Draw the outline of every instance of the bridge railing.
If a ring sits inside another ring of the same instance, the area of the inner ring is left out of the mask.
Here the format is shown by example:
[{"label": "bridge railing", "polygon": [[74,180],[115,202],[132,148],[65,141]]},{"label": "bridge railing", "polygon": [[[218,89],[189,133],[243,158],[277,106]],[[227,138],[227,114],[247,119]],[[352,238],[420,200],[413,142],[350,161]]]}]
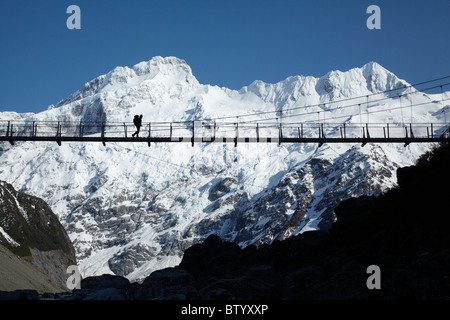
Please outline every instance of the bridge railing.
[{"label": "bridge railing", "polygon": [[[284,138],[357,138],[363,139],[372,138],[432,138],[441,136],[445,131],[448,136],[449,124],[443,123],[271,123],[261,122],[249,123],[227,122],[216,122],[204,120],[200,121],[176,122],[151,122],[143,123],[140,129],[139,138],[169,138],[176,142],[181,138],[190,139],[194,137],[208,139],[230,139],[241,138],[260,139],[269,138],[273,139]],[[65,137],[77,138],[90,137],[132,138],[136,128],[131,122],[118,123],[45,121],[0,121],[0,137],[12,140],[19,137],[39,138],[50,137],[58,138]]]}]

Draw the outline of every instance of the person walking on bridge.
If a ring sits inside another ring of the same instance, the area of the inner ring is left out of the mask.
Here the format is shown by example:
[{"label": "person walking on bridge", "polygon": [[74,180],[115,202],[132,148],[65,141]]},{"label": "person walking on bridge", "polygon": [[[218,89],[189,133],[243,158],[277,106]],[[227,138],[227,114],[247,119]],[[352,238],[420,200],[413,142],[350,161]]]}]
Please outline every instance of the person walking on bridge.
[{"label": "person walking on bridge", "polygon": [[142,120],[143,116],[142,113],[140,116],[136,115],[135,116],[133,120],[134,125],[136,126],[137,130],[136,132],[131,135],[134,137],[139,137],[140,128],[142,124]]}]

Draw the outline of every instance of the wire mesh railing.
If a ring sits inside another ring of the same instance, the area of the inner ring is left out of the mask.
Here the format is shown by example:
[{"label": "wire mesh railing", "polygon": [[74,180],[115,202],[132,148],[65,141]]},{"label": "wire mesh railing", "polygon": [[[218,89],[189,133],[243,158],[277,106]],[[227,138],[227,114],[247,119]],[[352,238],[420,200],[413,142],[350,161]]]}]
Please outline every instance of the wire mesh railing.
[{"label": "wire mesh railing", "polygon": [[445,123],[324,123],[316,122],[292,123],[255,123],[205,121],[171,122],[151,122],[143,123],[138,133],[134,124],[130,122],[115,123],[101,122],[78,122],[46,121],[0,121],[0,139],[4,141],[47,140],[53,139],[57,141],[85,141],[95,138],[112,141],[116,139],[135,141],[145,140],[152,141],[170,141],[174,142],[189,141],[202,141],[206,142],[221,141],[228,142],[234,141],[259,142],[268,141],[301,142],[310,139],[323,139],[330,142],[334,139],[339,142],[344,140],[355,139],[365,140],[372,139],[384,139],[388,142],[397,139],[420,139],[449,138],[449,125]]}]

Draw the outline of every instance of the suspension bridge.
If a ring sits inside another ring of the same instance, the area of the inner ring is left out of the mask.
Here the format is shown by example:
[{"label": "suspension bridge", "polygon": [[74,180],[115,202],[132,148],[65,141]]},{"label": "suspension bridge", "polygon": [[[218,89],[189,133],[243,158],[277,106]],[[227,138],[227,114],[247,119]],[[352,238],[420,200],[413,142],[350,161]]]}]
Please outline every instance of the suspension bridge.
[{"label": "suspension bridge", "polygon": [[368,143],[402,143],[406,146],[411,143],[428,143],[450,141],[450,129],[448,123],[357,123],[299,122],[274,123],[268,122],[241,123],[237,122],[221,122],[201,120],[181,122],[153,122],[143,123],[138,136],[131,135],[137,130],[131,122],[114,123],[98,122],[28,121],[0,121],[0,141],[6,141],[13,145],[17,142],[24,141],[38,141],[55,142],[59,145],[64,142],[98,142],[104,144],[111,142],[134,142],[147,143],[149,147],[153,143],[173,143],[188,142],[193,146],[197,143],[231,143],[236,146],[240,143],[316,143],[320,145],[327,143],[361,143],[363,146]]},{"label": "suspension bridge", "polygon": [[[447,120],[446,111],[450,106],[445,104],[450,98],[444,96],[443,87],[450,86],[449,82],[417,90],[411,85],[380,92],[313,105],[293,107],[284,110],[260,112],[234,116],[228,116],[205,120],[162,122],[143,122],[138,137],[132,134],[137,130],[132,122],[58,121],[28,120],[0,120],[0,141],[6,141],[13,145],[21,141],[32,141],[55,142],[60,145],[64,142],[99,142],[103,144],[118,142],[128,142],[147,143],[149,147],[153,143],[173,143],[188,142],[193,146],[197,143],[231,143],[236,146],[241,143],[314,143],[321,145],[327,143],[361,143],[363,146],[368,143],[402,143],[406,146],[412,143],[429,143],[450,141],[450,124]],[[413,108],[422,108],[421,114],[429,114],[433,109],[435,114],[441,114],[444,121],[425,123],[414,122]],[[383,123],[369,122],[369,115],[385,113],[390,122]],[[423,91],[440,89],[439,99],[435,100],[428,98],[423,100]],[[446,76],[416,84],[418,86],[450,78]],[[410,113],[409,122],[404,121],[404,109]],[[362,106],[365,106],[367,121],[363,122]],[[393,112],[399,113],[401,121],[394,121]],[[326,115],[333,111],[339,112],[326,119]],[[299,116],[303,121],[293,121]],[[418,101],[413,104],[413,95]],[[257,120],[248,120],[256,116]],[[410,101],[405,106],[405,99]],[[389,104],[387,108],[382,106]]]}]

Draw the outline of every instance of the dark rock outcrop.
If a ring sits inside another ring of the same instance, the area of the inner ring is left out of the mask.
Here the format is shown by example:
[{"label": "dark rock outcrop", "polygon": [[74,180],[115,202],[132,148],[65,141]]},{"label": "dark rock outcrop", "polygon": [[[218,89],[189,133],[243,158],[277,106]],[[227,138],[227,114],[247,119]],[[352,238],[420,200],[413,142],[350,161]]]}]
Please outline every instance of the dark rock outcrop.
[{"label": "dark rock outcrop", "polygon": [[[42,292],[52,287],[54,292],[67,290],[66,283],[68,275],[66,271],[68,266],[76,264],[75,251],[67,234],[57,217],[44,200],[16,191],[11,185],[0,181],[0,238],[0,245],[5,249],[0,251],[4,262],[4,270],[9,269],[8,273],[2,274],[0,281],[0,290],[13,290],[30,289]],[[47,282],[52,283],[52,286],[42,285]],[[26,268],[26,263],[31,264],[32,268]],[[10,251],[10,255],[6,250]]]},{"label": "dark rock outcrop", "polygon": [[[335,210],[337,220],[328,231],[311,231],[286,239],[257,247],[249,246],[243,249],[214,235],[210,235],[206,240],[187,249],[179,266],[154,272],[141,284],[136,283],[128,285],[123,280],[106,291],[104,284],[98,286],[95,291],[81,298],[99,299],[111,297],[113,293],[125,299],[242,299],[246,300],[271,299],[345,300],[376,299],[390,300],[397,299],[450,299],[450,242],[449,221],[450,203],[446,188],[441,188],[439,182],[450,180],[450,148],[448,144],[444,144],[419,160],[416,166],[409,169],[407,178],[403,179],[401,169],[399,186],[378,197],[362,197],[343,201]],[[367,285],[371,273],[367,268],[374,265],[380,268],[380,289],[370,289]]]},{"label": "dark rock outcrop", "polygon": [[125,300],[125,291],[130,284],[127,279],[119,276],[109,275],[104,275],[97,277],[89,277],[81,280],[80,289],[74,289],[72,296],[65,298],[68,300]]}]

